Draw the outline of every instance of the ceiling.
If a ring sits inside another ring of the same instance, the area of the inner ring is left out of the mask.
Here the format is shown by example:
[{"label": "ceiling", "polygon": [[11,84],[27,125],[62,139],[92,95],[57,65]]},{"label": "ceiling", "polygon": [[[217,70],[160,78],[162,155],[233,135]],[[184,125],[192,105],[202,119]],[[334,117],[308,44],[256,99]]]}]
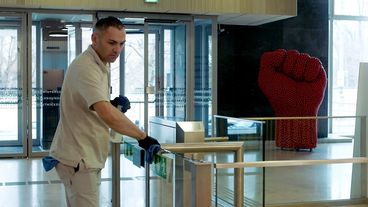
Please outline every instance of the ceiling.
[{"label": "ceiling", "polygon": [[[237,25],[259,25],[280,20],[292,17],[293,16],[279,15],[264,15],[244,14],[224,14],[218,16],[218,24]],[[40,13],[32,13],[32,21],[42,21],[46,20],[59,21],[62,23],[68,23],[88,22],[92,22],[93,19],[91,14],[60,14]]]},{"label": "ceiling", "polygon": [[232,15],[230,14],[228,15],[219,15],[218,20],[219,24],[238,25],[247,25],[254,26],[272,22],[292,17],[293,16],[279,15],[264,15],[244,14],[236,14]]},{"label": "ceiling", "polygon": [[39,21],[48,20],[52,19],[57,20],[64,22],[92,22],[92,15],[84,14],[59,14],[41,13],[32,13],[32,20],[35,21]]}]

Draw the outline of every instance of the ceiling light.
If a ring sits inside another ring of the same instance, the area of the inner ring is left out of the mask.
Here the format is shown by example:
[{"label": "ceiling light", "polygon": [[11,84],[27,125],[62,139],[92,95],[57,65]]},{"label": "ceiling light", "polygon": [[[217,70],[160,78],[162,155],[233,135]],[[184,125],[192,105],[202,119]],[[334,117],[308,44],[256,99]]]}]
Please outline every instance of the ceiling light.
[{"label": "ceiling light", "polygon": [[126,28],[126,33],[142,33],[144,32],[140,29],[134,29]]},{"label": "ceiling light", "polygon": [[49,32],[49,36],[52,37],[67,37],[68,36],[67,32],[63,31],[57,31],[53,32]]}]

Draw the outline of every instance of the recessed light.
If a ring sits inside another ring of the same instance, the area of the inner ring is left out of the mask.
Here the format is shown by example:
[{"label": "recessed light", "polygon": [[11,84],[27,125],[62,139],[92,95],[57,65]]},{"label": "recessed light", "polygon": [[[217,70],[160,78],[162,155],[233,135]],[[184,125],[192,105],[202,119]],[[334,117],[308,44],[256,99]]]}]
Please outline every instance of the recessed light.
[{"label": "recessed light", "polygon": [[52,37],[67,37],[68,36],[67,32],[61,31],[60,32],[56,31],[57,32],[49,32],[49,36]]}]

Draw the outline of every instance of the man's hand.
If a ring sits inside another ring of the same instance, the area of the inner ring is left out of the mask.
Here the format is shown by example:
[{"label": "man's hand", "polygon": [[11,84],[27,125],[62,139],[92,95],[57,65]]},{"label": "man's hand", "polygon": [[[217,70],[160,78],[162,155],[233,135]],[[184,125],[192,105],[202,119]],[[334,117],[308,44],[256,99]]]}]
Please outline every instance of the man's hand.
[{"label": "man's hand", "polygon": [[156,154],[161,150],[161,146],[157,140],[149,136],[145,136],[147,137],[141,140],[138,140],[139,146],[144,149],[145,149],[146,153],[145,154],[145,158],[146,162],[150,164],[153,162],[154,156]]},{"label": "man's hand", "polygon": [[129,109],[131,108],[129,99],[125,96],[119,95],[120,96],[115,98],[115,99],[110,101],[113,106],[114,106],[124,113]]},{"label": "man's hand", "polygon": [[139,146],[147,151],[148,151],[151,146],[156,145],[160,146],[159,142],[155,139],[149,136],[148,136],[144,139],[138,140]]}]

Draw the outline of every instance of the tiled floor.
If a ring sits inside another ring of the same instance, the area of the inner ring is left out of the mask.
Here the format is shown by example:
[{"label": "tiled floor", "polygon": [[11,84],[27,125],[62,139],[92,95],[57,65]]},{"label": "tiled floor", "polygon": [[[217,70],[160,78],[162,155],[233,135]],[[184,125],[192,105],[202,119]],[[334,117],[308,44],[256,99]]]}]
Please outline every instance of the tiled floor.
[{"label": "tiled floor", "polygon": [[[37,158],[38,159],[0,159],[0,164],[1,168],[0,173],[0,207],[66,207],[64,195],[64,190],[55,171],[54,170],[49,173],[44,172],[41,160]],[[124,192],[122,199],[124,199],[124,206],[144,206],[144,170],[131,165],[129,171],[122,168],[122,176],[121,180],[122,186],[128,186],[129,191]],[[100,201],[101,207],[106,207],[111,206],[111,170],[109,166],[112,166],[109,158],[102,172]],[[130,161],[122,160],[123,163]],[[126,203],[130,203],[130,205],[125,205]]]},{"label": "tiled floor", "polygon": [[[350,184],[351,182],[352,169],[351,164],[339,164],[335,165],[331,165],[291,167],[285,168],[280,167],[266,169],[265,174],[266,184],[265,182],[266,203],[282,206],[282,203],[295,203],[344,200],[350,198],[353,189]],[[65,205],[63,188],[54,172],[47,174],[43,170],[40,159],[0,159],[0,207],[64,207]],[[144,174],[144,169],[136,167],[129,161],[122,157],[121,178],[121,206],[138,207],[144,207],[144,193],[145,189]],[[284,159],[316,159],[339,158],[348,158],[352,157],[352,143],[326,143],[320,145],[311,153],[307,151],[298,152],[281,150],[274,148],[268,148],[266,155],[267,159],[271,160]],[[246,202],[245,206],[254,206],[261,199],[262,191],[262,172],[258,169],[246,169],[245,174],[245,186]],[[101,191],[100,199],[101,207],[107,207],[111,206],[111,161],[109,158],[102,172]],[[162,188],[152,193],[152,194],[161,198],[166,196],[165,199],[170,200],[170,189]],[[232,183],[231,170],[222,172],[222,178],[219,177],[219,183],[222,182]],[[247,152],[244,157],[247,161],[257,158],[259,152]],[[229,162],[227,155],[217,157],[217,162]],[[223,190],[232,185],[225,185],[220,186]],[[368,206],[364,204],[359,205],[350,205],[357,207]],[[152,184],[156,182],[160,182],[160,179],[153,179]],[[233,195],[232,189],[228,190],[230,197]],[[170,206],[162,203],[155,206]]]}]

